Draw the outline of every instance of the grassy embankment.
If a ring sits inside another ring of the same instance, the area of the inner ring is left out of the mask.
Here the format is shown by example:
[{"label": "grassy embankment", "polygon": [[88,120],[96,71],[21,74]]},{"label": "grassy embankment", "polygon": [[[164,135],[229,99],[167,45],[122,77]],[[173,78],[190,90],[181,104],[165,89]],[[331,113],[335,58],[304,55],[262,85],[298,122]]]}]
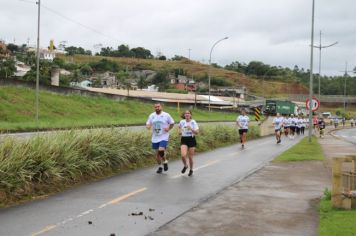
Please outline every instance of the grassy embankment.
[{"label": "grassy embankment", "polygon": [[[39,129],[69,128],[120,125],[145,124],[147,117],[153,110],[153,104],[129,100],[123,101],[116,101],[101,97],[88,97],[76,95],[65,95],[57,94],[41,91],[39,97],[40,97],[39,120]],[[35,118],[35,91],[31,89],[17,87],[5,86],[0,88],[0,132],[13,131],[25,131],[37,129]],[[198,121],[235,121],[237,114],[225,112],[208,112],[207,110],[195,109],[193,113],[194,119]],[[164,106],[163,109],[171,114],[176,121],[180,120],[179,113],[175,107]]]},{"label": "grassy embankment", "polygon": [[[320,202],[319,207],[319,214],[320,220],[318,234],[320,236],[333,236],[342,235],[348,236],[355,235],[356,229],[356,210],[349,211],[345,210],[333,209],[331,206],[331,196],[330,192],[326,189],[323,197]],[[323,160],[323,156],[321,148],[316,138],[313,138],[311,143],[309,143],[308,138],[304,138],[302,141],[285,152],[275,159],[275,161],[295,161],[318,160]]]}]

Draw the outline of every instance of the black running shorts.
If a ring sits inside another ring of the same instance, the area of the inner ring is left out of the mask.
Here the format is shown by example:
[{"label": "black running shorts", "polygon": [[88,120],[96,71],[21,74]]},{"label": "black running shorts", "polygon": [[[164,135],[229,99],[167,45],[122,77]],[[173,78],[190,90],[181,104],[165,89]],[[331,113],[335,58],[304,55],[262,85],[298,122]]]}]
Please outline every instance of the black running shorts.
[{"label": "black running shorts", "polygon": [[187,148],[196,147],[197,144],[196,141],[195,137],[189,136],[187,137],[181,137],[181,145],[185,145],[189,147]]},{"label": "black running shorts", "polygon": [[248,129],[239,129],[239,134],[242,135],[243,133],[247,133],[248,131]]}]

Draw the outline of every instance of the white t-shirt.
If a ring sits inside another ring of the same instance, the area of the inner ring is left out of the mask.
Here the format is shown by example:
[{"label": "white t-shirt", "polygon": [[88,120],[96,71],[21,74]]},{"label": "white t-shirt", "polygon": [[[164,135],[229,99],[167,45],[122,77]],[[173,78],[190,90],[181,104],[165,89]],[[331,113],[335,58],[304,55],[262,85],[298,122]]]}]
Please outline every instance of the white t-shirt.
[{"label": "white t-shirt", "polygon": [[284,120],[284,126],[289,127],[290,127],[292,122],[292,118],[290,117],[286,118]]},{"label": "white t-shirt", "polygon": [[194,134],[191,129],[190,131],[188,128],[186,127],[189,126],[190,126],[192,130],[193,129],[195,130],[199,128],[197,122],[195,120],[191,120],[188,122],[184,119],[180,121],[179,126],[181,129],[182,133],[182,137],[193,137],[194,135]]},{"label": "white t-shirt", "polygon": [[295,118],[291,118],[291,127],[296,127],[297,125],[298,119],[294,117]]},{"label": "white t-shirt", "polygon": [[146,125],[152,125],[152,143],[157,143],[161,141],[168,141],[169,137],[169,132],[166,132],[164,129],[169,127],[172,124],[174,124],[174,121],[172,117],[167,113],[162,111],[160,114],[156,114],[156,112],[151,113],[148,118]]},{"label": "white t-shirt", "polygon": [[282,117],[275,117],[273,120],[274,127],[277,131],[277,129],[281,129],[284,121],[284,118]]},{"label": "white t-shirt", "polygon": [[236,121],[239,126],[239,129],[248,129],[248,127],[249,117],[246,115],[240,115],[238,116]]}]

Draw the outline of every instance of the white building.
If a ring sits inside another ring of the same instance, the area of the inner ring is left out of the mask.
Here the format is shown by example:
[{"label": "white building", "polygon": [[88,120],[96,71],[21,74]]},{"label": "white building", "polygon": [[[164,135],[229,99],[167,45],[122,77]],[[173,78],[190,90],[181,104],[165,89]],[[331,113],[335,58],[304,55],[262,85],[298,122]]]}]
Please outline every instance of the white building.
[{"label": "white building", "polygon": [[31,70],[31,67],[20,61],[16,61],[15,63],[16,71],[14,74],[14,76],[21,77],[23,77],[27,72]]}]

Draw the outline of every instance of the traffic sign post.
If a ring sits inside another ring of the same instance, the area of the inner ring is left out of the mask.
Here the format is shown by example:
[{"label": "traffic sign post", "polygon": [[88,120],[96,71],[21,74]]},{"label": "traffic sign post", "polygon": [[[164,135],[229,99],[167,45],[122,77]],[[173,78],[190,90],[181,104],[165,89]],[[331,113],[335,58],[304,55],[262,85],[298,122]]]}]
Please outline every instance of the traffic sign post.
[{"label": "traffic sign post", "polygon": [[306,109],[309,110],[310,110],[313,112],[317,110],[318,110],[318,109],[320,106],[320,101],[315,97],[312,98],[311,106],[312,104],[311,110],[310,108],[310,99],[307,99],[306,102]]}]

